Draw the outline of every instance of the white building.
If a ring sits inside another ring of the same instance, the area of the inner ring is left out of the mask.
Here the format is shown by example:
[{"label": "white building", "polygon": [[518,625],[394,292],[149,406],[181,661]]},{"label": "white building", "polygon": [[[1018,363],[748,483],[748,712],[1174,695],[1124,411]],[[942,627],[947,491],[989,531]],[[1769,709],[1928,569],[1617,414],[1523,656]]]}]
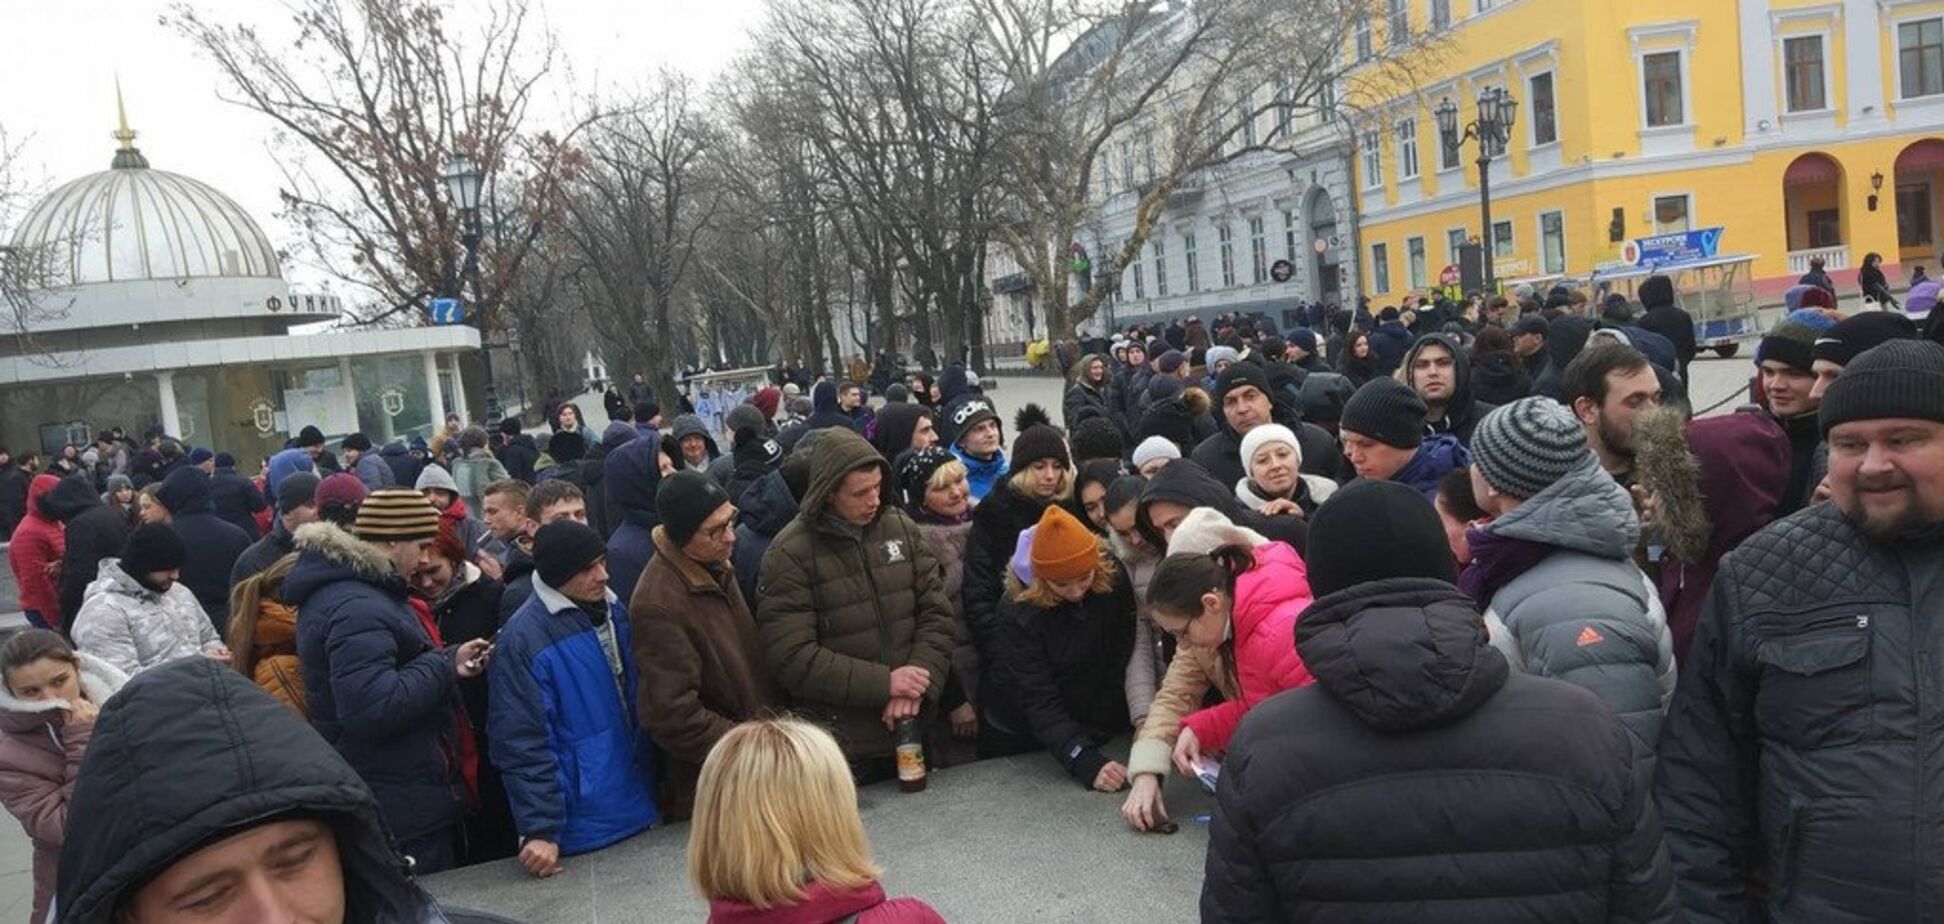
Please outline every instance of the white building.
[{"label": "white building", "polygon": [[450,411],[469,417],[460,357],[477,352],[480,337],[472,327],[450,326],[295,334],[292,329],[338,320],[341,306],[334,296],[292,292],[282,276],[278,255],[254,220],[223,192],[189,177],[150,168],[123,119],[111,168],[55,188],[25,216],[10,238],[17,253],[51,253],[56,265],[54,285],[39,292],[27,328],[0,339],[0,442],[19,451],[26,446],[51,451],[113,425],[138,435],[156,427],[189,443],[230,451],[246,462],[276,449],[306,425],[315,424],[333,438],[361,430],[376,442],[429,430]]}]

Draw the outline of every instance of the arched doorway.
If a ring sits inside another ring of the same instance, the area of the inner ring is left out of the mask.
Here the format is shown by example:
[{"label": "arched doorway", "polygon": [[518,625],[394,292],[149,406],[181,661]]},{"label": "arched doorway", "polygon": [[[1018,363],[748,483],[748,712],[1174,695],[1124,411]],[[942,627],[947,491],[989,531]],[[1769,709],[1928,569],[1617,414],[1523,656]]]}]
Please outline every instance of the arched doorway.
[{"label": "arched doorway", "polygon": [[1820,259],[1828,271],[1847,269],[1850,265],[1847,243],[1846,217],[1843,211],[1845,177],[1841,165],[1826,154],[1811,151],[1796,158],[1786,170],[1783,179],[1789,273],[1797,275],[1808,271],[1812,261]]},{"label": "arched doorway", "polygon": [[1928,264],[1938,255],[1940,225],[1944,225],[1944,140],[1928,138],[1913,143],[1900,152],[1895,162],[1894,190],[1898,239],[1898,262],[1908,264]]},{"label": "arched doorway", "polygon": [[1318,185],[1313,191],[1306,212],[1310,228],[1311,254],[1314,271],[1312,278],[1310,301],[1331,304],[1341,304],[1341,285],[1339,267],[1341,247],[1338,239],[1336,210],[1327,190]]}]

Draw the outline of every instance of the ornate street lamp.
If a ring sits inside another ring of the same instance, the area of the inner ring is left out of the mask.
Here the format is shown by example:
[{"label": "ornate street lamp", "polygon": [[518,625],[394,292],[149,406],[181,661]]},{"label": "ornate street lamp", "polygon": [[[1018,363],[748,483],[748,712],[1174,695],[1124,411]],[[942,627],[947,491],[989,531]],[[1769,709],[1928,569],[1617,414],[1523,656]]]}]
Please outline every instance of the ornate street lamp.
[{"label": "ornate street lamp", "polygon": [[467,317],[480,333],[482,346],[486,401],[486,418],[489,423],[496,422],[502,414],[495,386],[491,351],[492,343],[483,314],[483,290],[479,272],[478,249],[483,237],[480,213],[480,200],[483,183],[483,172],[469,156],[462,153],[454,156],[446,165],[443,177],[450,195],[459,213],[461,240],[466,252],[465,275],[472,285],[473,309]]},{"label": "ornate street lamp", "polygon": [[1476,139],[1479,146],[1478,166],[1482,225],[1481,233],[1483,272],[1487,292],[1497,290],[1493,261],[1494,242],[1489,179],[1490,165],[1493,159],[1503,155],[1517,114],[1517,102],[1503,87],[1487,87],[1480,90],[1476,101],[1477,119],[1460,127],[1458,107],[1446,96],[1434,110],[1442,144],[1449,157],[1455,157],[1464,141]]}]

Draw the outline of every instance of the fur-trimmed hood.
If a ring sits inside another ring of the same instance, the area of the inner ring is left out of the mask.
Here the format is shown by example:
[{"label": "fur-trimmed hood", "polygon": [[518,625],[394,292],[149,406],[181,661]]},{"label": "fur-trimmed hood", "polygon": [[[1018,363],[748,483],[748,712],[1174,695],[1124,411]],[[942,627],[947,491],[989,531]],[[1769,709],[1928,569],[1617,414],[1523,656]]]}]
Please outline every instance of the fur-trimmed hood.
[{"label": "fur-trimmed hood", "polygon": [[378,547],[360,539],[341,527],[328,521],[303,525],[294,533],[293,546],[300,558],[285,581],[283,596],[285,602],[299,607],[314,592],[327,584],[347,578],[382,586],[398,581],[390,558]]},{"label": "fur-trimmed hood", "polygon": [[[14,697],[4,683],[0,683],[0,731],[16,735],[29,732],[52,721],[71,705],[66,699],[30,701]],[[80,663],[80,682],[83,695],[97,705],[103,704],[127,682],[128,675],[105,660],[83,651],[75,651]]]},{"label": "fur-trimmed hood", "polygon": [[1701,466],[1689,446],[1685,433],[1686,417],[1677,409],[1664,407],[1637,415],[1634,422],[1635,472],[1637,485],[1660,497],[1658,516],[1652,532],[1675,558],[1689,562],[1699,561],[1707,549],[1711,532],[1710,520],[1701,489]]}]

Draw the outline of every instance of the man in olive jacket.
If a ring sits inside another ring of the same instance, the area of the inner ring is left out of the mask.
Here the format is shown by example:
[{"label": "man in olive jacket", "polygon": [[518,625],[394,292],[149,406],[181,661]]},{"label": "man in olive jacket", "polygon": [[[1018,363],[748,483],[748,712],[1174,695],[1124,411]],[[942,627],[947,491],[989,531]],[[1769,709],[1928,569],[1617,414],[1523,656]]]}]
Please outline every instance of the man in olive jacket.
[{"label": "man in olive jacket", "polygon": [[914,523],[900,510],[881,501],[890,465],[860,435],[835,428],[819,443],[799,515],[778,533],[761,563],[756,621],[763,654],[778,686],[789,694],[796,711],[830,727],[862,780],[890,779],[895,745],[892,729],[899,718],[918,716],[924,705],[935,705],[942,691],[954,642],[954,617],[938,561]]}]

